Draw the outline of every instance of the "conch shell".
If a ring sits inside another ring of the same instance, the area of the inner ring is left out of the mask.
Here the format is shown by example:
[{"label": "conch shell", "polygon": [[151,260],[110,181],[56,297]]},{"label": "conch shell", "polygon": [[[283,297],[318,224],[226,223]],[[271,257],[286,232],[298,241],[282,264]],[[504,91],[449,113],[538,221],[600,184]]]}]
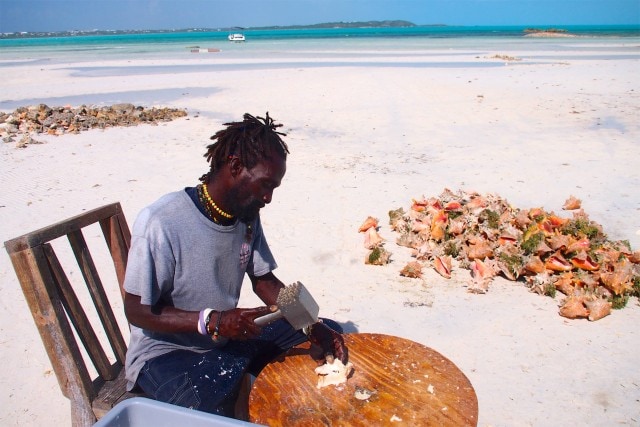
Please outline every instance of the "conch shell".
[{"label": "conch shell", "polygon": [[560,275],[558,279],[555,281],[554,285],[556,289],[566,295],[572,295],[575,289],[575,285],[573,279],[573,272],[567,272]]},{"label": "conch shell", "polygon": [[576,198],[575,197],[571,195],[565,202],[562,208],[562,209],[567,210],[573,210],[580,209],[581,205],[581,200]]},{"label": "conch shell", "polygon": [[570,319],[585,318],[589,317],[589,312],[583,303],[583,297],[574,296],[570,296],[566,298],[563,304],[560,308],[559,313],[562,316]]},{"label": "conch shell", "polygon": [[468,291],[474,293],[486,293],[488,290],[489,284],[491,280],[495,274],[495,270],[487,263],[479,259],[475,259],[471,265],[471,273],[472,279],[470,284],[468,287]]},{"label": "conch shell", "polygon": [[375,228],[378,226],[378,219],[371,216],[368,216],[359,228],[359,232],[365,232],[372,227]]},{"label": "conch shell", "polygon": [[390,262],[391,253],[382,247],[379,246],[374,248],[369,252],[365,258],[365,264],[374,265],[384,265]]},{"label": "conch shell", "polygon": [[487,241],[483,239],[476,239],[470,243],[466,249],[466,255],[469,260],[480,259],[491,257],[494,255],[493,250],[489,245]]},{"label": "conch shell", "polygon": [[448,217],[444,210],[439,210],[433,217],[431,223],[431,232],[430,237],[436,241],[440,241],[444,238],[446,226],[447,225]]},{"label": "conch shell", "polygon": [[414,278],[418,278],[422,277],[422,264],[416,261],[413,261],[406,264],[404,268],[401,270],[400,275],[407,277]]},{"label": "conch shell", "polygon": [[379,234],[376,229],[376,228],[372,226],[366,230],[365,235],[364,245],[366,249],[372,249],[376,247],[381,245],[384,240]]},{"label": "conch shell", "polygon": [[452,260],[450,256],[436,256],[433,261],[434,265],[434,269],[442,276],[448,279],[451,278],[451,272]]},{"label": "conch shell", "polygon": [[599,265],[593,261],[587,253],[583,251],[571,259],[571,263],[576,267],[583,270],[591,271],[595,271],[599,269]]},{"label": "conch shell", "polygon": [[545,271],[545,265],[544,263],[539,256],[531,256],[528,260],[524,267],[529,272],[537,274],[542,273]]},{"label": "conch shell", "polygon": [[584,302],[589,312],[588,319],[591,321],[595,321],[600,319],[610,314],[611,312],[611,303],[605,299],[596,297],[593,299],[588,299]]},{"label": "conch shell", "polygon": [[566,260],[559,252],[552,255],[546,260],[545,264],[545,268],[549,270],[560,272],[569,271],[573,269],[573,265]]}]

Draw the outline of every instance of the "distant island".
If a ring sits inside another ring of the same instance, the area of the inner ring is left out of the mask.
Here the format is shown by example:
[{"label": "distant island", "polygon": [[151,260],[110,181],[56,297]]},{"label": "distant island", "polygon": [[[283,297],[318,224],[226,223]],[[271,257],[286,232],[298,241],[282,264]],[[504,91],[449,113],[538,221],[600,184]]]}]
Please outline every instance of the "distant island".
[{"label": "distant island", "polygon": [[570,35],[566,29],[551,28],[547,29],[531,28],[524,29],[525,36],[530,37],[575,37],[575,35],[571,34]]},{"label": "distant island", "polygon": [[401,27],[405,28],[408,27],[416,27],[417,25],[411,22],[402,20],[386,20],[382,21],[367,21],[345,22],[335,22],[323,23],[308,25],[273,26],[263,27],[254,27],[249,29],[260,30],[297,29],[317,29],[340,28],[382,28]]},{"label": "distant island", "polygon": [[[290,29],[316,29],[339,28],[382,28],[405,27],[416,27],[417,25],[411,22],[402,20],[386,20],[382,21],[331,22],[307,25],[273,26],[263,27],[242,27],[208,28],[170,29],[148,30],[74,30],[54,32],[22,32],[4,33],[0,34],[0,38],[26,38],[49,37],[65,37],[98,35],[150,34],[194,32],[234,32],[248,30],[267,30]],[[446,26],[441,24],[425,25],[428,26]]]}]

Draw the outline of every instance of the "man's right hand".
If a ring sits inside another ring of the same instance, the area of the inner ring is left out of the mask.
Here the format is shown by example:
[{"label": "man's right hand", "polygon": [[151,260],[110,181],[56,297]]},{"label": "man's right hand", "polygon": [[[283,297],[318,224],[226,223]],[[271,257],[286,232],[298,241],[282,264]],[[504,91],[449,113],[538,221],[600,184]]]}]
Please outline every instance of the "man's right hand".
[{"label": "man's right hand", "polygon": [[[254,323],[255,319],[275,311],[278,308],[274,306],[263,306],[265,307],[249,308],[250,309],[238,308],[227,310],[222,312],[219,327],[219,334],[224,337],[235,340],[245,340],[255,338],[260,335],[262,328]],[[209,330],[213,331],[216,323],[218,314],[213,313],[210,319]]]}]

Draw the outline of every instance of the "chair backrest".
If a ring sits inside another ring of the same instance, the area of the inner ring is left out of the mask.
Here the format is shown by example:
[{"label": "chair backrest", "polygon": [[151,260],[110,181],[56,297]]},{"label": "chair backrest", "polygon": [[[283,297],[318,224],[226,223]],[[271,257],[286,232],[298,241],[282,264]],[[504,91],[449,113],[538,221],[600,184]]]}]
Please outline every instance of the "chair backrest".
[{"label": "chair backrest", "polygon": [[[119,203],[114,203],[90,211],[5,242],[5,247],[10,256],[16,273],[58,380],[62,392],[71,402],[72,422],[74,426],[90,426],[114,405],[128,396],[125,393],[124,365],[127,346],[124,340],[83,233],[83,228],[99,223],[114,265],[121,296],[131,236],[126,220]],[[81,299],[65,272],[51,242],[63,236],[67,237],[92,301],[87,303],[88,298]],[[87,309],[97,314],[109,343],[110,353],[116,360],[112,364],[87,315]],[[83,357],[77,338],[83,346],[89,361]],[[93,379],[90,372],[97,372],[97,377]]]}]

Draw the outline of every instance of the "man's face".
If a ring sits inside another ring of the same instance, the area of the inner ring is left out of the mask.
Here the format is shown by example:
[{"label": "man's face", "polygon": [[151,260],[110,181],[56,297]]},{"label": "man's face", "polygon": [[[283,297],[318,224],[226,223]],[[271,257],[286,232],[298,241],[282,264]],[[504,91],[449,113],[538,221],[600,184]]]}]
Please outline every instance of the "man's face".
[{"label": "man's face", "polygon": [[286,163],[284,159],[277,155],[272,158],[266,159],[260,162],[250,170],[243,168],[238,180],[238,184],[235,189],[234,199],[236,215],[242,220],[249,221],[255,218],[262,207],[271,202],[272,198],[273,192],[280,184],[286,172]]}]

